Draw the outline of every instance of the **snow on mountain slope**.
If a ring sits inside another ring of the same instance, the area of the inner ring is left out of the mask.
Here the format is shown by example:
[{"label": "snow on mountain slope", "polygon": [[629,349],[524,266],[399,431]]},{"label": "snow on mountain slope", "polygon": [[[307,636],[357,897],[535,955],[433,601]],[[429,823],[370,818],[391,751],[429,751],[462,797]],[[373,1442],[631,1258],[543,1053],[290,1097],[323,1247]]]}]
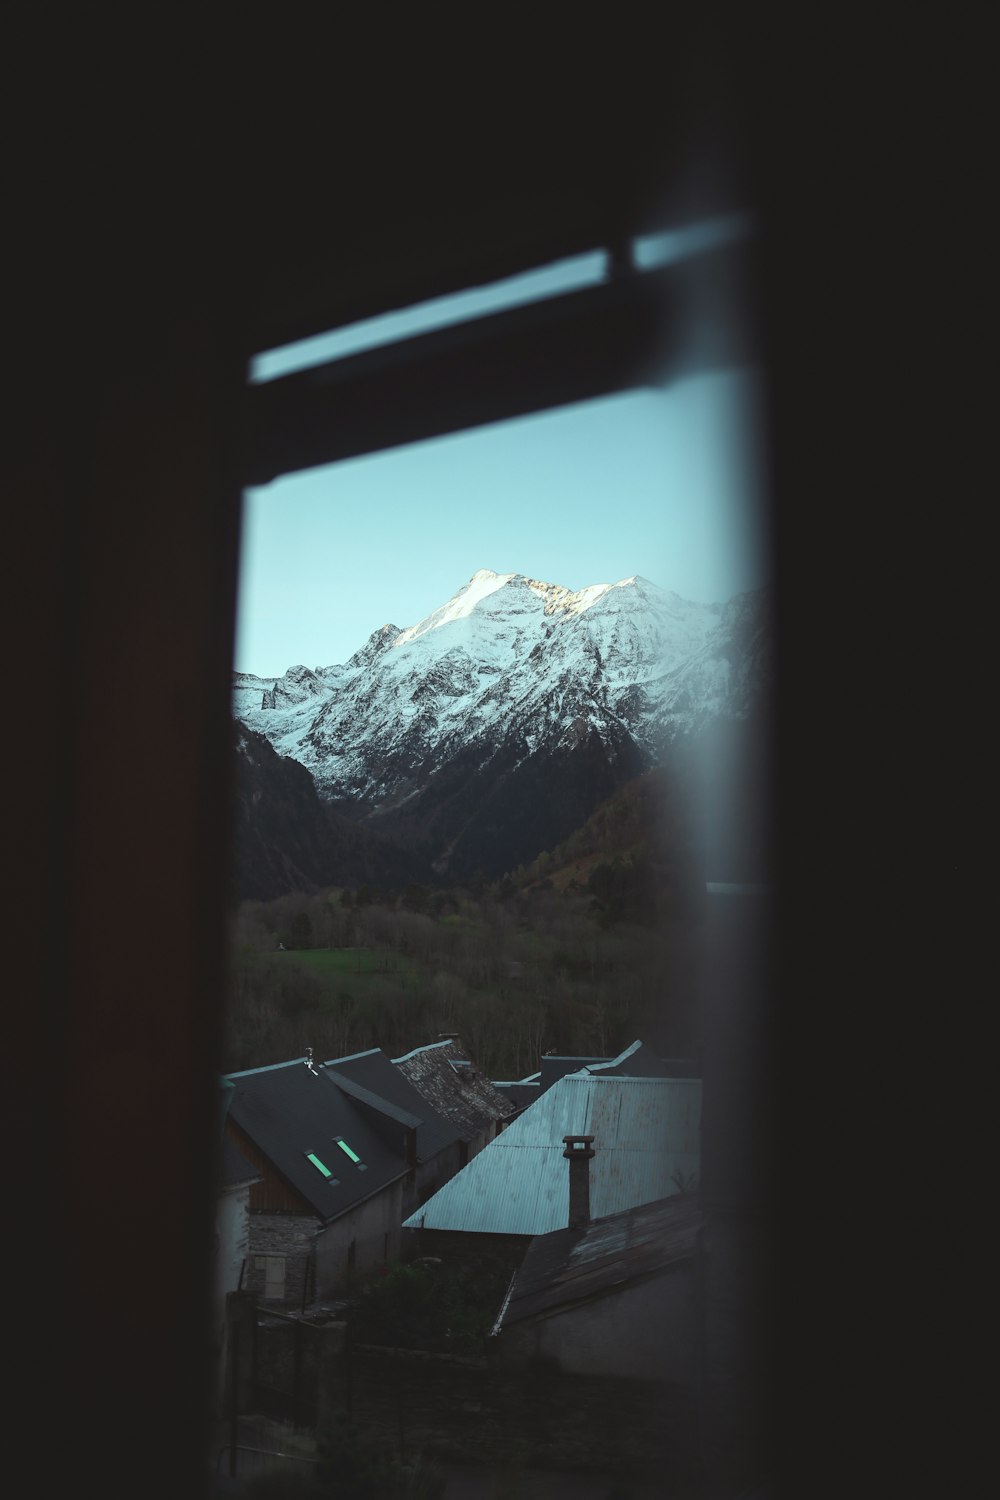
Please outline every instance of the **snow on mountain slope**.
[{"label": "snow on mountain slope", "polygon": [[312,669],[297,665],[276,680],[239,675],[234,686],[234,712],[246,725],[265,736],[279,753],[308,766],[323,797],[384,814],[406,806],[409,814],[432,794],[435,777],[450,765],[466,776],[494,765],[505,778],[534,756],[564,754],[583,742],[599,745],[604,759],[654,760],[666,736],[693,730],[710,715],[745,712],[746,684],[740,677],[746,614],[754,617],[753,595],[723,606],[692,603],[640,576],[574,591],[526,577],[481,569],[439,609],[408,629],[385,624],[342,666]]},{"label": "snow on mountain slope", "polygon": [[264,678],[248,673],[234,673],[232,706],[234,715],[237,719],[246,720],[247,715],[253,715],[260,709],[264,694],[273,690],[276,682],[275,678]]}]

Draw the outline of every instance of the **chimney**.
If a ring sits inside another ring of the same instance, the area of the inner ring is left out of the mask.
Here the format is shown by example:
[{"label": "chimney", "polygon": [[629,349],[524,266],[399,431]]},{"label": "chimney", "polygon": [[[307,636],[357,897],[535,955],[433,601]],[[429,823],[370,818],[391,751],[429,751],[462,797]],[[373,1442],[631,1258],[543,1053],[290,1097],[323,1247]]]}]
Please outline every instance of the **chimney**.
[{"label": "chimney", "polygon": [[592,1143],[596,1137],[590,1135],[564,1137],[564,1156],[569,1162],[569,1228],[582,1228],[590,1224],[590,1162],[595,1154]]}]

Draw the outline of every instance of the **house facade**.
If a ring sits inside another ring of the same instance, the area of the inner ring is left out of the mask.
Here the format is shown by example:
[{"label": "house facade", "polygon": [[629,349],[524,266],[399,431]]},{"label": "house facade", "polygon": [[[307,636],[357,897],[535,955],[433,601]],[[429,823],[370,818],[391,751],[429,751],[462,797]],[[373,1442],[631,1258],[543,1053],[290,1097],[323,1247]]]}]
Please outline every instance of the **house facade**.
[{"label": "house facade", "polygon": [[416,1119],[391,1119],[377,1130],[372,1117],[378,1109],[355,1098],[307,1058],[229,1076],[234,1088],[226,1129],[261,1177],[250,1192],[249,1255],[245,1288],[263,1300],[282,1304],[335,1295],[347,1287],[355,1273],[367,1270],[397,1254],[410,1140],[415,1133]]},{"label": "house facade", "polygon": [[249,1241],[244,1288],[264,1302],[299,1304],[344,1293],[355,1278],[399,1256],[402,1220],[461,1163],[461,1140],[453,1125],[437,1115],[382,1052],[374,1051],[317,1065],[308,1057],[228,1076],[232,1088],[226,1122],[227,1134],[258,1174],[249,1198]]}]

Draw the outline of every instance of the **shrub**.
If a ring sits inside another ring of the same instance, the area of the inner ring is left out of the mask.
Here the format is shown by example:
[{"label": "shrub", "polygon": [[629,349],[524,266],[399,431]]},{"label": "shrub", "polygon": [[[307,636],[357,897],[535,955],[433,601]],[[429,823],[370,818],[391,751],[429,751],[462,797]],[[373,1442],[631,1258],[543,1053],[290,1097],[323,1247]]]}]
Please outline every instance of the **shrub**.
[{"label": "shrub", "polygon": [[438,1500],[444,1490],[444,1477],[420,1458],[408,1463],[402,1463],[387,1440],[362,1433],[358,1428],[342,1420],[320,1440],[321,1459],[316,1471],[316,1486],[313,1492],[335,1500]]}]

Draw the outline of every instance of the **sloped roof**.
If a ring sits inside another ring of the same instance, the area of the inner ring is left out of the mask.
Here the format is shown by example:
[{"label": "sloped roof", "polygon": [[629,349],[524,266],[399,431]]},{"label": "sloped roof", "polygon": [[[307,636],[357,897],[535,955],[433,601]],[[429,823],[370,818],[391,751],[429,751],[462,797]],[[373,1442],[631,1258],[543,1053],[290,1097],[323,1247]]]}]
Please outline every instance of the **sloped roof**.
[{"label": "sloped roof", "polygon": [[570,1074],[578,1072],[585,1066],[609,1062],[609,1058],[567,1055],[545,1055],[540,1060],[540,1088],[545,1091],[562,1078]]},{"label": "sloped roof", "polygon": [[[312,1070],[301,1059],[228,1076],[235,1086],[229,1110],[230,1117],[325,1223],[406,1174],[405,1131],[399,1126],[398,1147],[390,1144],[364,1105],[339,1086],[333,1070]],[[357,1165],[335,1143],[340,1135],[361,1160]],[[307,1159],[310,1152],[315,1154],[332,1174],[328,1179]]]},{"label": "sloped roof", "polygon": [[537,1078],[533,1080],[524,1080],[508,1082],[502,1081],[494,1081],[494,1087],[510,1101],[516,1110],[522,1110],[532,1103],[539,1097],[541,1090],[540,1082]]},{"label": "sloped roof", "polygon": [[260,1181],[260,1174],[239,1149],[235,1142],[228,1137],[223,1137],[218,1165],[218,1188],[223,1190]]},{"label": "sloped roof", "polygon": [[361,1053],[328,1061],[323,1066],[335,1073],[343,1085],[345,1080],[369,1090],[372,1095],[405,1112],[416,1121],[417,1157],[422,1164],[462,1138],[457,1126],[435,1110],[426,1097],[417,1090],[403,1071],[378,1047]]},{"label": "sloped roof", "polygon": [[525,1319],[565,1311],[581,1301],[612,1293],[633,1282],[670,1269],[693,1258],[704,1218],[698,1194],[683,1193],[599,1219],[584,1228],[560,1230],[534,1238],[515,1277],[493,1332]]},{"label": "sloped roof", "polygon": [[563,1156],[565,1135],[594,1135],[595,1158],[591,1161],[590,1202],[593,1217],[602,1217],[670,1196],[678,1191],[675,1173],[686,1183],[700,1172],[701,1081],[696,1079],[630,1078],[582,1071],[559,1080],[514,1120],[454,1177],[406,1220],[406,1227],[487,1233],[536,1235],[567,1227],[569,1215],[568,1164]]},{"label": "sloped roof", "polygon": [[662,1059],[640,1040],[636,1040],[616,1057],[599,1057],[548,1055],[541,1058],[540,1083],[543,1090],[550,1087],[561,1078],[585,1068],[592,1072],[617,1073],[623,1076],[694,1077],[699,1075],[697,1065],[689,1059]]},{"label": "sloped roof", "polygon": [[514,1108],[513,1104],[470,1064],[468,1053],[458,1038],[449,1038],[414,1050],[393,1061],[406,1078],[439,1115],[458,1128],[464,1141],[470,1140],[500,1119],[510,1117]]}]

